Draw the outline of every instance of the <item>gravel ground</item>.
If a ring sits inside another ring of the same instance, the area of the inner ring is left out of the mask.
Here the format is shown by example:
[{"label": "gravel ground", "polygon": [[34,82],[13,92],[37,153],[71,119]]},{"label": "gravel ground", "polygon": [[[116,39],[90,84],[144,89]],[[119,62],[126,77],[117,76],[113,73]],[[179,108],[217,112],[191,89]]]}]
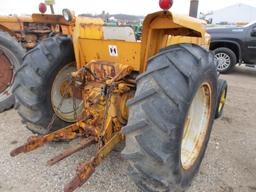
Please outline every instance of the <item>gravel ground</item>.
[{"label": "gravel ground", "polygon": [[[209,146],[206,155],[199,173],[188,192],[256,192],[256,91],[256,69],[250,69],[241,67],[237,67],[233,73],[222,77],[228,81],[229,85],[228,97],[223,117],[215,122]],[[51,143],[31,153],[13,158],[9,157],[9,152],[17,146],[22,144],[31,133],[27,131],[22,123],[20,118],[14,109],[0,114],[0,139],[1,143],[0,148],[0,192],[19,192],[23,191],[30,192],[41,192],[62,191],[64,183],[68,182],[74,174],[77,164],[82,160],[89,160],[90,156],[94,154],[95,150],[93,146],[87,149],[83,150],[64,160],[52,167],[46,166],[46,161],[69,145],[69,143]],[[138,191],[136,187],[127,175],[128,163],[121,159],[120,154],[116,152],[112,152],[110,156],[99,166],[96,172],[84,186],[76,191],[99,192],[103,191],[116,192],[134,192]],[[73,140],[71,143],[77,142]]]}]

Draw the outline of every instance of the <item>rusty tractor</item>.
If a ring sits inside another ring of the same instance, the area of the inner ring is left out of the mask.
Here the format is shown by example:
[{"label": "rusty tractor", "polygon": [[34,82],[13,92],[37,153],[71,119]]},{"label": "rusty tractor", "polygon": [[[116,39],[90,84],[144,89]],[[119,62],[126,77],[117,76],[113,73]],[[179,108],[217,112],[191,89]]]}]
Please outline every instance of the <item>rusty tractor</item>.
[{"label": "rusty tractor", "polygon": [[[14,98],[11,93],[13,88],[14,75],[17,70],[22,62],[22,57],[24,56],[25,52],[35,47],[42,40],[55,35],[60,34],[64,35],[68,34],[67,30],[66,25],[61,19],[63,19],[62,15],[43,14],[44,12],[41,14],[32,14],[32,16],[0,16],[0,112],[10,108],[14,105]],[[46,7],[46,5],[42,4],[41,5]]]},{"label": "rusty tractor", "polygon": [[[68,24],[70,36],[55,36],[42,41],[36,48],[28,52],[24,58],[23,67],[18,71],[13,92],[17,100],[17,109],[24,122],[30,125],[30,130],[42,135],[33,136],[23,145],[13,150],[11,156],[33,151],[48,142],[73,139],[77,138],[78,144],[67,149],[63,152],[49,160],[47,165],[53,165],[77,151],[93,144],[98,146],[96,154],[86,163],[80,163],[74,178],[64,186],[64,192],[70,192],[83,185],[94,172],[97,167],[119,143],[126,142],[121,155],[130,163],[130,176],[141,190],[146,192],[171,191],[184,191],[190,184],[194,176],[198,171],[205,152],[219,104],[223,107],[225,99],[218,95],[218,76],[213,55],[204,47],[191,43],[181,43],[173,45],[168,45],[168,37],[173,36],[180,36],[201,38],[202,45],[207,46],[208,42],[204,26],[198,20],[191,18],[174,14],[168,10],[172,4],[172,0],[160,0],[160,6],[163,10],[146,16],[143,24],[142,41],[137,41],[128,35],[127,37],[114,33],[118,28],[110,29],[105,27],[100,19],[90,18],[84,19],[82,24],[80,19],[67,9],[63,9],[63,18]],[[72,70],[69,66],[75,66]]]}]

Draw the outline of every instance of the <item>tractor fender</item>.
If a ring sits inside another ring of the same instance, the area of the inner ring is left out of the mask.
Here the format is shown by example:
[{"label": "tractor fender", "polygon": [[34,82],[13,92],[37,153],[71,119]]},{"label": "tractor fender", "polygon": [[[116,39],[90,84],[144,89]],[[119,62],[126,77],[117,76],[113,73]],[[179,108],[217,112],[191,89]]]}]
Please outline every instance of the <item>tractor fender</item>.
[{"label": "tractor fender", "polygon": [[11,36],[16,37],[16,36],[15,32],[14,32],[8,28],[2,25],[0,25],[0,30],[6,32],[10,34]]}]

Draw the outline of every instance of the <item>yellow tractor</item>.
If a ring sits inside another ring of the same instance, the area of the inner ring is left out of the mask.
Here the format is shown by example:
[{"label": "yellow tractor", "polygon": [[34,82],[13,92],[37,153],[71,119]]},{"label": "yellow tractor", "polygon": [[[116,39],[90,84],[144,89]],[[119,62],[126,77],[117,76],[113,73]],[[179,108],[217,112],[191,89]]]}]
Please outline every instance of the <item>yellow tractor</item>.
[{"label": "yellow tractor", "polygon": [[[146,16],[143,25],[142,38],[141,43],[130,37],[126,37],[114,32],[120,28],[109,29],[104,26],[102,20],[89,18],[83,22],[67,9],[63,9],[63,17],[69,24],[70,37],[57,36],[42,41],[37,47],[26,54],[22,67],[17,74],[14,91],[17,102],[16,108],[26,123],[31,125],[33,132],[47,134],[29,137],[27,143],[11,151],[11,156],[29,152],[38,148],[48,142],[79,138],[79,144],[66,150],[48,161],[49,166],[54,164],[77,151],[93,144],[97,144],[98,148],[95,156],[86,163],[79,163],[75,177],[63,187],[65,192],[70,192],[83,185],[94,172],[96,168],[109,154],[113,149],[124,144],[122,155],[130,164],[130,176],[141,190],[146,192],[173,191],[182,191],[189,186],[194,176],[198,171],[206,149],[217,110],[219,106],[223,107],[226,98],[217,95],[226,95],[226,90],[221,90],[222,94],[217,94],[218,76],[213,55],[205,48],[196,44],[182,43],[168,46],[168,39],[172,36],[179,36],[200,38],[204,45],[209,44],[204,27],[197,19],[176,15],[168,11],[172,4],[172,0],[160,0],[160,7],[164,10]],[[70,70],[69,66],[73,66],[77,66]]]}]

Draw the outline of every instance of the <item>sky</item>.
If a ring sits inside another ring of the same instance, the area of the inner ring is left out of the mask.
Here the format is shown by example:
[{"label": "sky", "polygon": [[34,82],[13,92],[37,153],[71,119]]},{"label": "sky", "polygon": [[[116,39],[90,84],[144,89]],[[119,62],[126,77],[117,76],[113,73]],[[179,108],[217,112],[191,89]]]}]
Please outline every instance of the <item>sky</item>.
[{"label": "sky", "polygon": [[[60,13],[63,8],[68,8],[71,10],[75,11],[76,14],[85,13],[99,14],[104,10],[112,14],[120,13],[136,15],[141,15],[143,16],[150,12],[159,11],[158,0],[55,0],[55,12]],[[24,14],[30,14],[34,12],[38,12],[38,6],[40,2],[44,2],[44,0],[0,0],[0,15],[11,14],[15,14],[19,15]],[[204,13],[222,8],[239,3],[250,5],[256,7],[256,0],[199,0],[199,12],[204,12]],[[174,12],[181,14],[188,14],[189,10],[190,0],[174,0],[174,6],[170,9]],[[48,7],[48,13],[51,11]]]}]

